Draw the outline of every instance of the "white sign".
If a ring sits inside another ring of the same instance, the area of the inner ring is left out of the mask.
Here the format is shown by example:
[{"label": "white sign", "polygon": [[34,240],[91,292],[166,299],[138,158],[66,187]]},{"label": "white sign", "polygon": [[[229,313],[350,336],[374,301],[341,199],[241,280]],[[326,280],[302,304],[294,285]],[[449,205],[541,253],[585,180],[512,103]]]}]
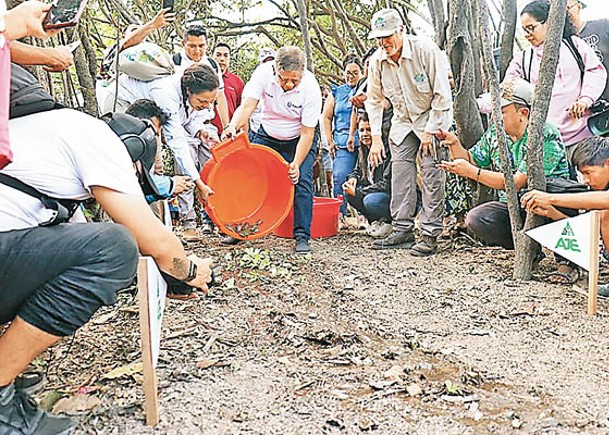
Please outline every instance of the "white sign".
[{"label": "white sign", "polygon": [[589,212],[576,217],[568,218],[541,226],[528,231],[526,234],[542,245],[571,261],[575,263],[586,270],[590,270],[591,216]]},{"label": "white sign", "polygon": [[148,307],[150,323],[150,338],[152,354],[153,367],[156,368],[160,349],[161,329],[167,291],[167,285],[153,259],[147,257],[148,287]]}]

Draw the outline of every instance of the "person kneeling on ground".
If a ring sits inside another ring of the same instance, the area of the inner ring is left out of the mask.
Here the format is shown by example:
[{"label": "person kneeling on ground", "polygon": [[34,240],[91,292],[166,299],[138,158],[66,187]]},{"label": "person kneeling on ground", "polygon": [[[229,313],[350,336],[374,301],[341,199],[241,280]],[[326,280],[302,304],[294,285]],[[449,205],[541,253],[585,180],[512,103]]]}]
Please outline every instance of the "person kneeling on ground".
[{"label": "person kneeling on ground", "polygon": [[[450,150],[453,161],[443,162],[438,166],[442,169],[472,179],[486,186],[499,190],[499,201],[493,201],[482,204],[470,210],[466,217],[465,226],[488,245],[500,246],[506,249],[514,249],[514,245],[505,192],[505,181],[503,173],[489,168],[501,168],[501,163],[496,129],[492,126],[484,134],[478,142],[469,151],[463,148],[459,140],[454,134],[443,131],[436,135]],[[518,190],[527,187],[527,174],[526,147],[530,110],[533,102],[534,86],[522,79],[511,79],[503,82],[501,86],[501,105],[504,124],[511,155],[511,159],[515,185]],[[543,163],[545,176],[569,179],[569,168],[564,144],[557,129],[547,122],[544,127],[543,140]],[[561,257],[556,256],[559,268],[550,278],[550,282],[561,282],[574,283],[578,278],[578,270],[576,266]]]},{"label": "person kneeling on ground", "polygon": [[358,160],[354,171],[347,177],[347,181],[342,186],[348,201],[357,211],[364,215],[371,224],[366,233],[375,238],[385,238],[392,232],[391,215],[389,207],[391,187],[391,166],[390,151],[386,149],[386,156],[382,165],[371,168],[368,162],[368,155],[372,141],[371,130],[368,115],[364,112],[358,119],[358,128],[360,143]]},{"label": "person kneeling on ground", "polygon": [[[535,190],[527,193],[521,198],[521,205],[528,211],[551,219],[560,214],[556,207],[589,210],[601,210],[601,236],[603,241],[606,257],[609,250],[609,140],[602,137],[591,137],[580,142],[572,157],[573,164],[583,176],[583,181],[595,192],[552,194]],[[606,284],[598,287],[598,295],[604,297],[609,297],[609,285]]]},{"label": "person kneeling on ground", "polygon": [[[120,115],[112,128],[105,122],[71,109],[59,109],[29,115],[9,121],[9,130],[13,161],[1,171],[0,200],[0,324],[12,322],[0,339],[0,434],[65,434],[72,426],[70,419],[57,417],[39,410],[26,393],[15,388],[14,379],[41,353],[63,337],[74,334],[101,306],[115,304],[117,291],[130,285],[135,275],[139,251],[154,258],[161,271],[205,292],[211,279],[211,260],[187,255],[179,239],[155,217],[146,202],[142,190],[154,190],[149,175],[156,151],[156,139],[153,130],[141,121],[127,115]],[[86,199],[93,196],[116,223],[51,223],[57,213],[47,207],[50,199],[56,206]],[[5,183],[7,179],[18,180],[46,195],[45,202]]]}]

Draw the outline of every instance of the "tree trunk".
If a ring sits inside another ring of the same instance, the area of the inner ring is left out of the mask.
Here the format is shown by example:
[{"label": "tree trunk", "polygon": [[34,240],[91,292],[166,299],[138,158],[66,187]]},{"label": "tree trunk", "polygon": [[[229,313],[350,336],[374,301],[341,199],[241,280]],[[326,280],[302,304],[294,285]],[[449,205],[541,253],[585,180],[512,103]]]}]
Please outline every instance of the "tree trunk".
[{"label": "tree trunk", "polygon": [[504,0],[503,5],[503,9],[504,27],[501,39],[501,49],[499,62],[500,80],[504,78],[506,71],[513,56],[515,32],[516,31],[517,15],[517,0]]},{"label": "tree trunk", "polygon": [[492,119],[494,127],[497,132],[498,146],[500,154],[501,168],[504,175],[510,221],[513,236],[522,228],[522,222],[516,187],[514,181],[510,153],[505,132],[500,104],[500,91],[497,71],[495,67],[490,29],[490,22],[488,6],[485,0],[478,0],[478,18],[482,44],[482,53],[484,73],[492,98]]},{"label": "tree trunk", "polygon": [[307,66],[307,69],[314,73],[314,66],[313,62],[311,42],[308,23],[307,16],[307,10],[305,0],[296,0],[302,34],[303,43]]},{"label": "tree trunk", "polygon": [[[558,63],[566,14],[566,6],[567,0],[553,0],[548,19],[548,30],[539,72],[539,79],[535,89],[534,102],[530,117],[528,129],[527,154],[527,183],[529,188],[545,191],[546,182],[543,167],[543,132],[549,106]],[[527,280],[531,278],[533,261],[540,246],[526,235],[525,232],[544,223],[544,219],[539,216],[528,213],[523,231],[515,233],[516,259],[514,274],[514,279]]]},{"label": "tree trunk", "polygon": [[428,0],[428,5],[431,15],[433,23],[435,34],[435,42],[442,50],[445,49],[446,41],[446,22],[443,1],[441,0]]},{"label": "tree trunk", "polygon": [[475,78],[478,67],[474,62],[469,28],[469,24],[471,19],[470,14],[469,0],[452,0],[450,23],[448,31],[448,51],[456,86],[454,102],[454,115],[460,140],[465,147],[469,148],[475,144],[484,132],[478,107],[474,96],[475,84]]}]

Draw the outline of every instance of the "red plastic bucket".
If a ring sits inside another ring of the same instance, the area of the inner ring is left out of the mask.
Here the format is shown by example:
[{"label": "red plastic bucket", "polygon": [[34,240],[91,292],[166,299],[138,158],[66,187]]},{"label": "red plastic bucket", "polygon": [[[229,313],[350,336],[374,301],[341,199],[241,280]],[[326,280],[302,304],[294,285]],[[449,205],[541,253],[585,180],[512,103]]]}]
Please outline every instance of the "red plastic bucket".
[{"label": "red plastic bucket", "polygon": [[275,151],[267,147],[250,143],[245,133],[241,133],[232,140],[225,141],[211,149],[212,158],[206,163],[201,171],[201,178],[215,193],[209,197],[204,207],[214,223],[223,233],[242,240],[251,240],[263,237],[271,232],[282,222],[293,208],[294,185],[290,181],[288,175],[288,163]]},{"label": "red plastic bucket", "polygon": [[[324,238],[338,235],[338,224],[340,209],[343,199],[339,195],[339,198],[314,197],[312,221],[311,226],[311,238]],[[293,225],[294,217],[292,209],[282,223],[274,229],[274,235],[285,238],[293,238]]]}]

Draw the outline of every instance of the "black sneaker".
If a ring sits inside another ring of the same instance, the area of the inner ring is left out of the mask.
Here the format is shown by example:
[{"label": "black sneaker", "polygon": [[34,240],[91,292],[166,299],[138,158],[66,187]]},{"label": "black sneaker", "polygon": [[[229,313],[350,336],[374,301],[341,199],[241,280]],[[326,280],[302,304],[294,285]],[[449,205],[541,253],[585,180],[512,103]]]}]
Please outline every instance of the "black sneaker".
[{"label": "black sneaker", "polygon": [[227,236],[222,239],[221,238],[220,244],[224,245],[229,246],[235,245],[241,242],[241,240],[233,237],[231,236]]},{"label": "black sneaker", "polygon": [[38,371],[29,371],[21,373],[15,380],[14,385],[15,389],[23,391],[28,394],[32,395],[40,391],[45,381],[45,377],[43,373]]},{"label": "black sneaker", "polygon": [[378,250],[387,249],[409,249],[414,246],[415,242],[414,234],[409,231],[400,231],[394,230],[390,235],[383,239],[375,240],[372,245],[372,249]]},{"label": "black sneaker", "polygon": [[35,401],[23,391],[15,389],[14,383],[0,389],[0,434],[5,435],[61,435],[73,433],[74,424],[68,417],[58,417],[43,411],[38,408]]},{"label": "black sneaker", "polygon": [[307,239],[299,239],[296,241],[295,252],[301,254],[305,254],[310,253],[311,249],[309,245],[309,243]]}]

